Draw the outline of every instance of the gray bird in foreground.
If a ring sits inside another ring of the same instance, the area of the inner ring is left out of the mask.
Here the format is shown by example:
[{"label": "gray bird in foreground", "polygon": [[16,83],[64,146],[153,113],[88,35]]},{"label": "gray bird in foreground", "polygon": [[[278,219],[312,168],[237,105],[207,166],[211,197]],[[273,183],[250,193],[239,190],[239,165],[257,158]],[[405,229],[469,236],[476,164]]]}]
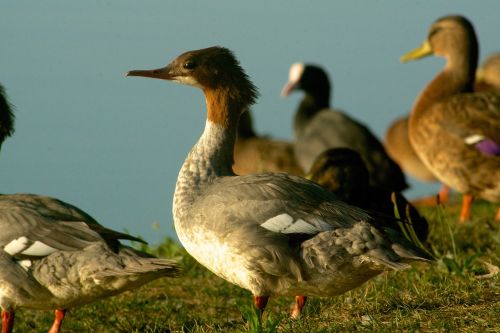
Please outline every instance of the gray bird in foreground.
[{"label": "gray bird in foreground", "polygon": [[0,282],[0,305],[2,309],[2,333],[12,332],[16,307],[43,310],[55,309],[55,319],[50,333],[58,332],[67,309],[105,298],[135,288],[160,277],[177,275],[179,269],[172,260],[154,258],[149,255],[120,244],[119,239],[142,241],[135,237],[105,228],[81,210],[57,199],[29,194],[16,194],[12,195],[0,195]]},{"label": "gray bird in foreground", "polygon": [[393,239],[370,224],[370,213],[336,200],[333,194],[314,183],[303,178],[282,173],[270,173],[235,176],[232,170],[233,152],[239,115],[256,101],[257,91],[229,49],[219,47],[209,48],[187,52],[177,57],[166,67],[154,70],[136,70],[128,72],[126,76],[141,76],[173,81],[194,86],[203,90],[206,98],[208,116],[204,132],[187,157],[179,173],[173,203],[173,213],[177,235],[188,252],[203,265],[222,278],[252,292],[255,305],[262,314],[270,295],[296,295],[296,302],[292,310],[292,317],[299,317],[307,296],[334,296],[354,288],[387,269],[397,270],[409,267],[408,262],[415,260],[425,261],[429,259],[425,254],[401,239]]},{"label": "gray bird in foreground", "polygon": [[[53,198],[29,194],[16,194],[12,195],[0,195],[0,302],[2,321],[2,333],[10,333],[13,329],[16,308],[25,308],[45,310],[55,310],[55,319],[49,333],[58,333],[67,309],[91,302],[135,288],[160,277],[177,275],[180,268],[171,260],[153,258],[149,255],[120,244],[119,239],[143,242],[138,238],[108,229],[99,224],[90,216],[78,208]],[[0,143],[13,132],[13,115],[0,85]]]}]

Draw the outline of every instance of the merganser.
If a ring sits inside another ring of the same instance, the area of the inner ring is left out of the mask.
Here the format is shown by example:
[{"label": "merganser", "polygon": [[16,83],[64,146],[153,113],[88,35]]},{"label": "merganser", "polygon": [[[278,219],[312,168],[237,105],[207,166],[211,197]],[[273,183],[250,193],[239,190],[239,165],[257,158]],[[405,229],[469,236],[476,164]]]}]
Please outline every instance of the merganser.
[{"label": "merganser", "polygon": [[386,153],[383,146],[369,128],[341,111],[330,108],[330,81],[327,74],[321,67],[312,64],[296,63],[290,67],[289,80],[282,89],[281,96],[288,96],[292,91],[302,90],[305,94],[294,117],[295,147],[296,157],[301,167],[305,170],[309,170],[316,157],[325,150],[331,148],[343,147],[352,149],[360,153],[370,172],[370,181],[372,185],[396,191],[402,191],[408,187],[403,173],[400,168]]},{"label": "merganser", "polygon": [[241,175],[266,172],[285,172],[291,174],[303,176],[304,172],[299,166],[296,160],[292,143],[280,140],[276,140],[257,135],[253,129],[250,111],[242,113],[239,121],[236,144],[235,145],[233,170],[236,174]]},{"label": "merganser", "polygon": [[[30,194],[0,195],[0,302],[2,321],[2,333],[10,333],[13,329],[16,308],[27,308],[45,310],[55,310],[55,319],[49,333],[58,333],[67,309],[98,300],[138,287],[160,277],[177,275],[179,268],[173,260],[159,259],[120,244],[119,239],[144,242],[135,237],[108,229],[100,225],[90,216],[78,208],[53,198]],[[13,123],[14,117],[0,85],[0,146],[6,137],[13,133]]]},{"label": "merganser", "polygon": [[[432,24],[426,41],[418,48],[401,57],[402,62],[421,58],[432,54],[446,58],[447,62],[444,68],[419,95],[410,114],[409,127],[409,137],[412,145],[421,160],[441,182],[464,194],[460,219],[461,223],[469,218],[473,197],[479,197],[495,203],[500,202],[500,92],[472,92],[478,57],[478,44],[473,26],[464,16],[447,16],[439,19]],[[500,208],[495,218],[500,219]]]},{"label": "merganser", "polygon": [[428,222],[420,215],[416,209],[402,194],[369,185],[369,174],[366,166],[359,153],[348,148],[333,148],[325,151],[316,159],[308,174],[307,178],[332,191],[340,199],[348,203],[364,209],[386,215],[388,217],[395,217],[395,204],[401,219],[395,218],[377,219],[372,222],[379,228],[391,228],[399,231],[411,241],[422,243],[426,241],[428,234]]},{"label": "merganser", "polygon": [[215,46],[181,54],[165,67],[153,70],[135,70],[128,72],[125,76],[138,76],[168,80],[200,88],[204,92],[207,108],[207,119],[204,132],[187,157],[179,173],[173,201],[173,213],[176,232],[182,244],[194,258],[218,276],[251,292],[255,306],[262,314],[271,295],[297,296],[291,317],[299,316],[307,296],[334,296],[354,288],[387,269],[399,270],[409,266],[407,262],[415,260],[427,260],[427,256],[403,240],[393,241],[369,223],[370,215],[363,210],[338,201],[331,192],[306,179],[283,173],[268,173],[237,176],[232,172],[233,154],[239,117],[257,98],[257,89],[250,80],[231,51],[222,47]]}]

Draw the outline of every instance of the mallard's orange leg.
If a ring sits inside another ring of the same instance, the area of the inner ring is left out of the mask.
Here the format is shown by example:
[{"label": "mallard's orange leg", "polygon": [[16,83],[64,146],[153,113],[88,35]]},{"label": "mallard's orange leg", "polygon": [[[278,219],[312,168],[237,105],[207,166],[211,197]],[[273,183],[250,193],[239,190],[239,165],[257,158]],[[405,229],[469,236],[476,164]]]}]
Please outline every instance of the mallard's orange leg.
[{"label": "mallard's orange leg", "polygon": [[14,311],[6,311],[2,309],[1,313],[2,319],[2,333],[11,333],[13,329],[15,315]]},{"label": "mallard's orange leg", "polygon": [[427,196],[429,197],[423,197],[418,199],[412,200],[412,204],[416,206],[421,207],[433,206],[441,204],[447,204],[449,200],[450,188],[447,186],[443,184],[439,191],[437,195]]},{"label": "mallard's orange leg", "polygon": [[496,216],[495,219],[496,221],[500,221],[500,205],[497,210]]},{"label": "mallard's orange leg", "polygon": [[470,219],[472,203],[473,203],[473,196],[469,194],[465,194],[463,195],[462,206],[460,216],[460,223],[464,223],[465,221]]},{"label": "mallard's orange leg", "polygon": [[49,333],[59,333],[66,311],[65,309],[58,309],[56,310],[55,311],[55,318],[52,326],[48,332]]},{"label": "mallard's orange leg", "polygon": [[450,188],[446,185],[443,184],[441,188],[438,193],[437,203],[440,204],[447,204],[449,200]]},{"label": "mallard's orange leg", "polygon": [[295,302],[293,306],[291,311],[290,316],[293,319],[297,319],[300,317],[302,310],[305,305],[307,298],[307,296],[299,295],[295,297]]}]

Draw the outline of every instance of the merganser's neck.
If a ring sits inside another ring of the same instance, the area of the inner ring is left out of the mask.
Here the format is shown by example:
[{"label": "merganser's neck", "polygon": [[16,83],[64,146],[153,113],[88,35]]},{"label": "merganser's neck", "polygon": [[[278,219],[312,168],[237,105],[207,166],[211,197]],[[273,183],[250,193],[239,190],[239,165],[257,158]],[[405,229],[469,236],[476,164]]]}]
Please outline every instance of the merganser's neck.
[{"label": "merganser's neck", "polygon": [[235,175],[232,170],[234,145],[236,138],[236,128],[238,120],[237,118],[241,112],[241,107],[232,101],[227,94],[222,94],[205,90],[208,115],[205,128],[203,133],[188,155],[180,171],[175,189],[173,210],[175,216],[184,212],[188,209],[204,187],[218,177],[229,176]]},{"label": "merganser's neck", "polygon": [[435,103],[457,94],[471,92],[473,91],[474,78],[476,67],[472,62],[453,60],[455,61],[449,61],[443,71],[438,74],[422,92],[417,99],[412,111],[410,119],[410,122],[413,122],[423,114]]},{"label": "merganser's neck", "polygon": [[330,97],[329,92],[325,92],[325,93],[315,96],[309,93],[305,94],[294,117],[294,126],[295,136],[297,137],[301,136],[305,127],[318,111],[329,107],[329,103]]}]

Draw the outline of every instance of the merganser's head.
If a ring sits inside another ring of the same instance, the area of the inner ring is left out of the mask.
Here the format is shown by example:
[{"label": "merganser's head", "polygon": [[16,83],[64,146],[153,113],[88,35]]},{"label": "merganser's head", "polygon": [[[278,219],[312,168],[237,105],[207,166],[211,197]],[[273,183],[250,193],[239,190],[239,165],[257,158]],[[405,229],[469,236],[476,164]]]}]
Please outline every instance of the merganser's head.
[{"label": "merganser's head", "polygon": [[289,72],[289,79],[282,89],[281,94],[284,97],[289,95],[293,91],[298,90],[302,90],[307,93],[315,96],[319,94],[323,96],[329,96],[331,88],[330,82],[327,74],[321,67],[311,64],[306,64],[299,62],[291,65]]},{"label": "merganser's head", "polygon": [[407,53],[400,58],[400,62],[406,62],[412,60],[416,60],[431,55],[447,58],[448,61],[453,61],[457,58],[462,58],[465,56],[471,63],[475,61],[474,68],[477,67],[478,49],[478,44],[475,32],[472,24],[469,20],[462,16],[456,15],[451,15],[440,18],[433,23],[429,30],[427,38],[420,47]]},{"label": "merganser's head", "polygon": [[219,91],[224,92],[231,101],[239,104],[243,111],[254,102],[258,95],[257,89],[249,79],[234,55],[229,49],[217,46],[186,52],[177,57],[169,64],[165,67],[153,70],[133,70],[126,73],[126,76],[140,76],[168,80],[197,87],[201,89],[207,94],[207,92]]},{"label": "merganser's head", "polygon": [[9,103],[3,87],[4,86],[0,85],[0,149],[3,142],[7,137],[11,136],[14,132],[14,117],[10,103]]}]

